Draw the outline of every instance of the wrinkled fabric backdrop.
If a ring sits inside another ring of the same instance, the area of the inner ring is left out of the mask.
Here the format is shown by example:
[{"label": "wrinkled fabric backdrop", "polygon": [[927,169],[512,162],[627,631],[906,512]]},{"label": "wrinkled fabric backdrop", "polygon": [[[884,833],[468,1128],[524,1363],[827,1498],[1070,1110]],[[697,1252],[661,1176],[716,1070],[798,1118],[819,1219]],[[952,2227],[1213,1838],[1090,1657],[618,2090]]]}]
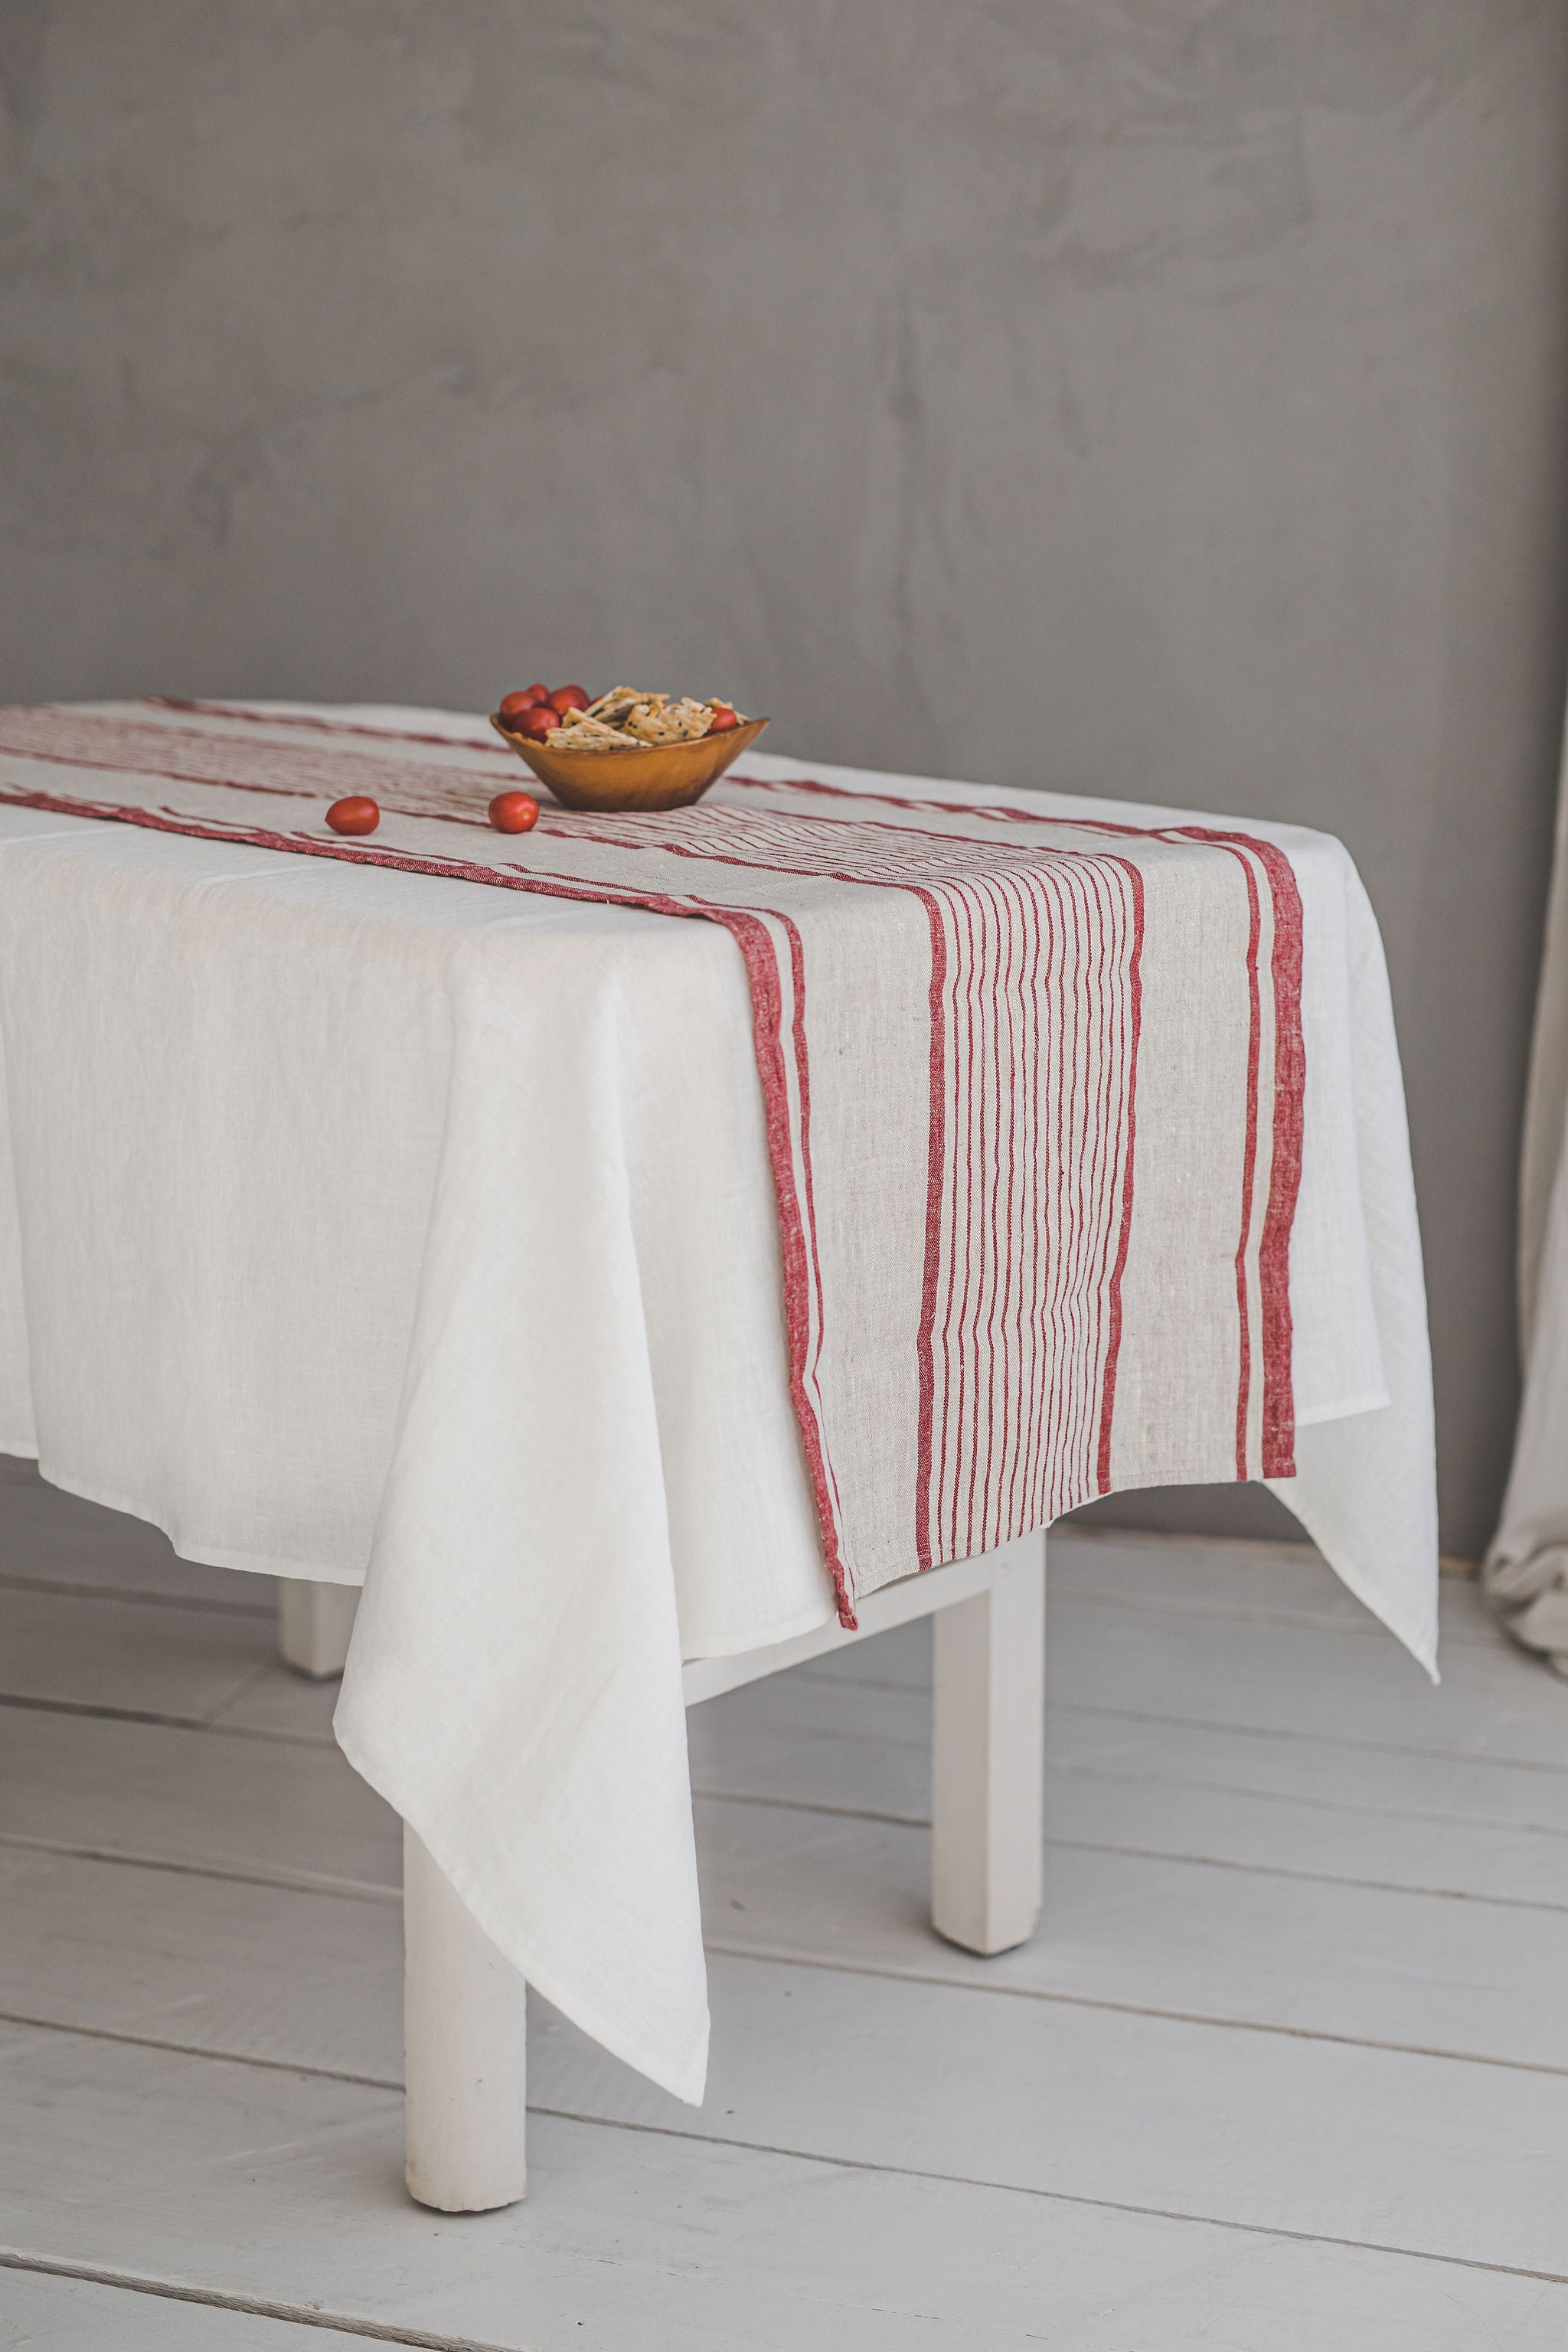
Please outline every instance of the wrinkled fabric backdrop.
[{"label": "wrinkled fabric backdrop", "polygon": [[1514,1459],[1500,1527],[1484,1563],[1483,1580],[1503,1622],[1521,1643],[1545,1654],[1558,1672],[1568,1677],[1568,764],[1565,761],[1548,924],[1526,1118],[1521,1190],[1520,1302],[1526,1385]]}]

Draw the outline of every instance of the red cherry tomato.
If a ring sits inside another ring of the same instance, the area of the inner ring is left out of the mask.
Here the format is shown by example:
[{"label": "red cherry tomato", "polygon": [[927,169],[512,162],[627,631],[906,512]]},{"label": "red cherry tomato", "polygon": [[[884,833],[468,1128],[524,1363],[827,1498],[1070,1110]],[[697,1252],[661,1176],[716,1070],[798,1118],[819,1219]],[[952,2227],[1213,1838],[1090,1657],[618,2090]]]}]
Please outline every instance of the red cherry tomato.
[{"label": "red cherry tomato", "polygon": [[506,723],[512,724],[541,698],[531,688],[509,693],[500,699],[497,715]]},{"label": "red cherry tomato", "polygon": [[547,702],[531,707],[516,723],[514,731],[540,743],[544,741],[551,730],[561,723],[560,715]]},{"label": "red cherry tomato", "polygon": [[536,682],[524,690],[531,702],[538,702],[548,698],[549,689],[543,682]]},{"label": "red cherry tomato", "polygon": [[540,812],[537,801],[522,791],[510,791],[499,794],[490,801],[488,813],[490,824],[499,831],[510,835],[521,834],[531,830],[537,823]]},{"label": "red cherry tomato", "polygon": [[713,708],[713,715],[707,731],[710,733],[728,731],[735,728],[739,723],[737,713],[731,707],[717,703]]},{"label": "red cherry tomato", "polygon": [[570,709],[587,709],[591,698],[580,686],[569,685],[557,689],[548,697],[549,703],[558,714],[563,715]]},{"label": "red cherry tomato", "polygon": [[381,812],[375,800],[368,795],[350,795],[334,803],[326,813],[326,824],[336,833],[345,835],[365,835],[374,832],[379,824]]}]

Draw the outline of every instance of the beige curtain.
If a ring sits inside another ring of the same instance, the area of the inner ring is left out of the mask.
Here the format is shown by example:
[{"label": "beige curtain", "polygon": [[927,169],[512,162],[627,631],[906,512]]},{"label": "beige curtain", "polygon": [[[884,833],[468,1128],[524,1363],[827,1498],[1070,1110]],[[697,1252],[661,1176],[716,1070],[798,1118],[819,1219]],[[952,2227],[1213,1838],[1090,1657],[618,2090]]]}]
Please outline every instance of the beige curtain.
[{"label": "beige curtain", "polygon": [[1521,1174],[1520,1275],[1525,1388],[1512,1468],[1500,1527],[1483,1567],[1483,1581],[1506,1627],[1522,1643],[1547,1655],[1557,1671],[1568,1677],[1568,761],[1565,757],[1542,977],[1531,1070]]}]

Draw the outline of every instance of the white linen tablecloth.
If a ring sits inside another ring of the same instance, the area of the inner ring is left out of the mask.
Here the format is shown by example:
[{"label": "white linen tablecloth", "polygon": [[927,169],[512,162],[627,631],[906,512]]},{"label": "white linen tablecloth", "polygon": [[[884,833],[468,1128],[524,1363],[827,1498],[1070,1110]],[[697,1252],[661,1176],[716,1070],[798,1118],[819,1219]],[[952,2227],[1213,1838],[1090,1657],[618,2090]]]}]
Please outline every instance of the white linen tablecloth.
[{"label": "white linen tablecloth", "polygon": [[[788,1638],[834,1613],[787,1378],[777,1234],[743,964],[718,927],[6,807],[0,810],[0,1018],[11,1154],[0,1162],[0,1441],[63,1486],[159,1523],[189,1558],[366,1584],[336,1726],[349,1758],[416,1828],[490,1935],[552,2000],[612,2050],[687,2099],[701,2095],[708,2036],[679,1664]],[[1298,1476],[1273,1483],[1346,1581],[1430,1668],[1436,1653],[1436,1526],[1425,1300],[1396,1047],[1377,926],[1346,853],[1322,835],[1252,822],[1288,854],[1302,898],[1306,1098],[1301,1188],[1289,1254]],[[477,740],[472,719],[361,709],[356,721]],[[1050,797],[1054,808],[1152,824],[1194,821],[1177,812]],[[966,788],[878,778],[878,785],[961,799]],[[751,757],[748,769],[784,776],[799,763]]]}]

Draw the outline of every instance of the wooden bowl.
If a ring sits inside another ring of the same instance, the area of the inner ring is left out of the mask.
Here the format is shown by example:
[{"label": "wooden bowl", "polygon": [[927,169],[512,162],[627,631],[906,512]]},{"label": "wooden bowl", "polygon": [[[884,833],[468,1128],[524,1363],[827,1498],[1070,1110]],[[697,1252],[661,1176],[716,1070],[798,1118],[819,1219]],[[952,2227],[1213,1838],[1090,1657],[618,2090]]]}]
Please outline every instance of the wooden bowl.
[{"label": "wooden bowl", "polygon": [[599,812],[660,811],[690,804],[701,797],[740,754],[756,740],[769,721],[757,718],[723,732],[669,745],[587,751],[560,750],[512,732],[491,716],[498,732],[561,803],[572,808]]}]

